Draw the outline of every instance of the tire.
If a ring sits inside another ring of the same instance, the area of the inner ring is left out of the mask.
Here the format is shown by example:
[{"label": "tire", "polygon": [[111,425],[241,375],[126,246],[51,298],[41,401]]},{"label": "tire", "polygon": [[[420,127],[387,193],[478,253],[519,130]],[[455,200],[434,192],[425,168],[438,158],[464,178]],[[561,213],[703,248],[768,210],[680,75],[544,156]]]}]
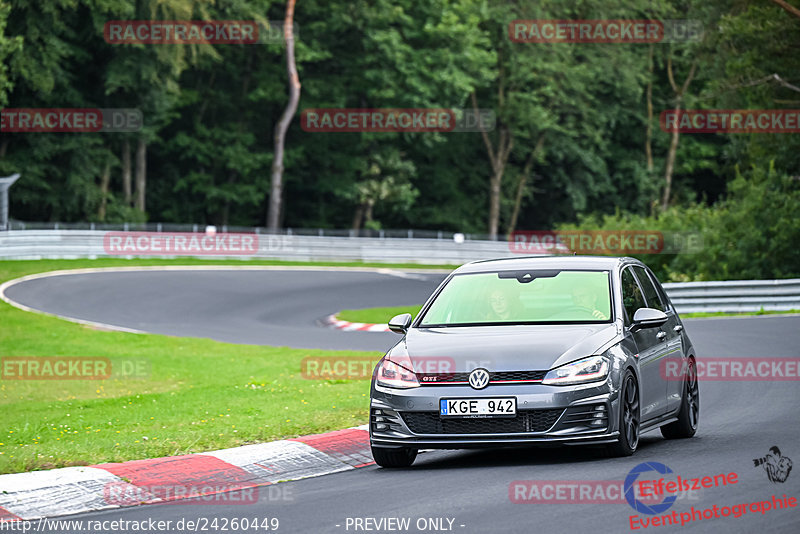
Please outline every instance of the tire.
[{"label": "tire", "polygon": [[377,465],[388,468],[408,467],[412,465],[418,453],[417,449],[407,448],[403,448],[393,449],[376,447],[372,446],[371,449],[373,457]]},{"label": "tire", "polygon": [[661,432],[664,438],[669,439],[682,439],[689,438],[695,435],[699,421],[699,411],[700,407],[699,394],[699,388],[697,376],[696,365],[694,359],[689,358],[684,385],[684,389],[677,421],[661,427]]},{"label": "tire", "polygon": [[635,377],[631,371],[627,370],[624,375],[620,392],[619,421],[619,436],[616,442],[608,445],[608,451],[611,456],[618,457],[630,456],[634,454],[638,446],[640,423],[640,405],[638,385]]}]

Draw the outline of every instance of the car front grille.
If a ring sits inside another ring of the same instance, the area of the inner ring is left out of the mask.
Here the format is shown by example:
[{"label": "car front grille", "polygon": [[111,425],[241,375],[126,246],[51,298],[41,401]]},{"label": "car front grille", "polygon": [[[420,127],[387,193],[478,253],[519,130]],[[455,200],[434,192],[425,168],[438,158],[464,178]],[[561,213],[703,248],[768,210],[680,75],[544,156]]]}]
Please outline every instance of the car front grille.
[{"label": "car front grille", "polygon": [[[508,382],[514,383],[523,382],[541,382],[548,371],[498,371],[496,372],[490,372],[490,384],[494,384]],[[466,372],[454,372],[450,373],[417,373],[417,378],[422,385],[427,384],[468,383],[470,373]]]},{"label": "car front grille", "polygon": [[416,434],[500,434],[511,433],[544,432],[550,429],[556,422],[564,410],[563,408],[553,409],[529,410],[519,411],[514,418],[440,418],[438,412],[402,412],[401,417],[411,431]]}]

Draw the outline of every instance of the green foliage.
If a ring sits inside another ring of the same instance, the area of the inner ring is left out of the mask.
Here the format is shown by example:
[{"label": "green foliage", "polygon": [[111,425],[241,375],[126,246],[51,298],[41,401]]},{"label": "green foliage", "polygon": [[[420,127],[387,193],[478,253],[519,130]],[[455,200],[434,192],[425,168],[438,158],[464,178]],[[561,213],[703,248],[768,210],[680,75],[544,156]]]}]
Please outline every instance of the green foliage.
[{"label": "green foliage", "polygon": [[[297,63],[302,89],[299,112],[312,108],[471,108],[474,93],[479,107],[493,109],[499,122],[488,138],[495,147],[503,129],[514,139],[501,186],[500,229],[509,225],[524,168],[531,172],[521,191],[517,229],[548,229],[562,223],[693,226],[707,233],[733,208],[746,209],[739,180],[761,183],[758,173],[787,177],[800,168],[800,136],[785,134],[682,134],[677,148],[670,209],[659,215],[655,210],[665,185],[664,169],[671,136],[658,127],[658,114],[677,105],[666,67],[671,64],[678,85],[696,64],[696,74],[683,100],[683,108],[798,108],[799,20],[771,2],[743,3],[736,0],[548,0],[510,3],[502,0],[305,0],[296,6]],[[263,224],[268,200],[274,128],[288,95],[284,45],[111,45],[102,38],[108,20],[282,20],[286,3],[267,0],[47,0],[35,3],[13,0],[0,6],[0,106],[138,108],[146,117],[143,131],[133,134],[0,134],[0,174],[23,173],[11,196],[11,216],[25,221],[95,221],[102,201],[101,176],[109,164],[111,176],[105,221],[157,221],[251,226]],[[411,228],[486,233],[491,165],[481,133],[317,133],[303,131],[296,116],[288,130],[285,156],[284,227],[347,227],[362,221],[367,228]],[[706,30],[701,42],[661,44],[544,44],[511,42],[508,23],[518,19],[650,19],[698,19]],[[734,251],[721,252],[728,269],[649,258],[674,277],[748,277],[754,272],[790,273],[767,257],[733,260]],[[147,213],[132,208],[122,192],[122,146],[127,141],[134,152],[140,140],[147,144]],[[785,258],[791,249],[792,211],[779,209],[782,219],[770,220],[771,244],[756,240],[762,219],[756,217],[739,238],[749,241],[738,251],[770,251]],[[645,157],[648,89],[652,92],[652,166]]]},{"label": "green foliage", "polygon": [[17,53],[22,50],[22,38],[18,36],[14,37],[9,37],[6,33],[6,28],[11,8],[11,4],[0,4],[0,107],[4,107],[8,101],[8,94],[13,87],[13,82],[10,78],[10,70],[7,62]]},{"label": "green foliage", "polygon": [[723,280],[738,279],[767,279],[800,277],[800,219],[796,215],[800,209],[800,177],[779,173],[772,165],[767,169],[755,167],[746,172],[737,172],[736,177],[729,185],[727,198],[713,207],[697,204],[671,208],[657,217],[651,217],[617,213],[613,215],[583,217],[579,224],[562,225],[560,229],[605,230],[646,230],[666,233],[697,232],[702,234],[702,250],[696,253],[640,255],[635,256],[649,265],[663,281]]}]

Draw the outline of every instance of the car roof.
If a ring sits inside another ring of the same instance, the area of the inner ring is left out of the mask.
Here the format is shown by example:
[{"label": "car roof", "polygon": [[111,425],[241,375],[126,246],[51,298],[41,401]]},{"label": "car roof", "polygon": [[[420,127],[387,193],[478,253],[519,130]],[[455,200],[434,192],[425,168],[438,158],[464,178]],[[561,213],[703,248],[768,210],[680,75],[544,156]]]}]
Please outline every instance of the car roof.
[{"label": "car roof", "polygon": [[640,263],[639,261],[629,257],[593,256],[561,255],[553,255],[551,256],[531,256],[504,258],[476,261],[463,265],[454,271],[454,273],[470,273],[501,270],[534,269],[570,269],[593,270],[611,270],[624,263]]}]

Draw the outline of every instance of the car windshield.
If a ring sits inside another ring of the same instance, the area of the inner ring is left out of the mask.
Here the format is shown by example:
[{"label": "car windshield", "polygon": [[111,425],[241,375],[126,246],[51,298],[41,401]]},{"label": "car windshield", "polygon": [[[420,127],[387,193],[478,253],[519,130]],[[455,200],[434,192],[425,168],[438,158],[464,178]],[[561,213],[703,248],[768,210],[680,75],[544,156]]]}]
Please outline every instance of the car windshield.
[{"label": "car windshield", "polygon": [[419,327],[512,324],[533,324],[586,323],[609,322],[611,317],[611,303],[608,271],[552,270],[522,270],[454,275],[435,299],[420,321]]}]

